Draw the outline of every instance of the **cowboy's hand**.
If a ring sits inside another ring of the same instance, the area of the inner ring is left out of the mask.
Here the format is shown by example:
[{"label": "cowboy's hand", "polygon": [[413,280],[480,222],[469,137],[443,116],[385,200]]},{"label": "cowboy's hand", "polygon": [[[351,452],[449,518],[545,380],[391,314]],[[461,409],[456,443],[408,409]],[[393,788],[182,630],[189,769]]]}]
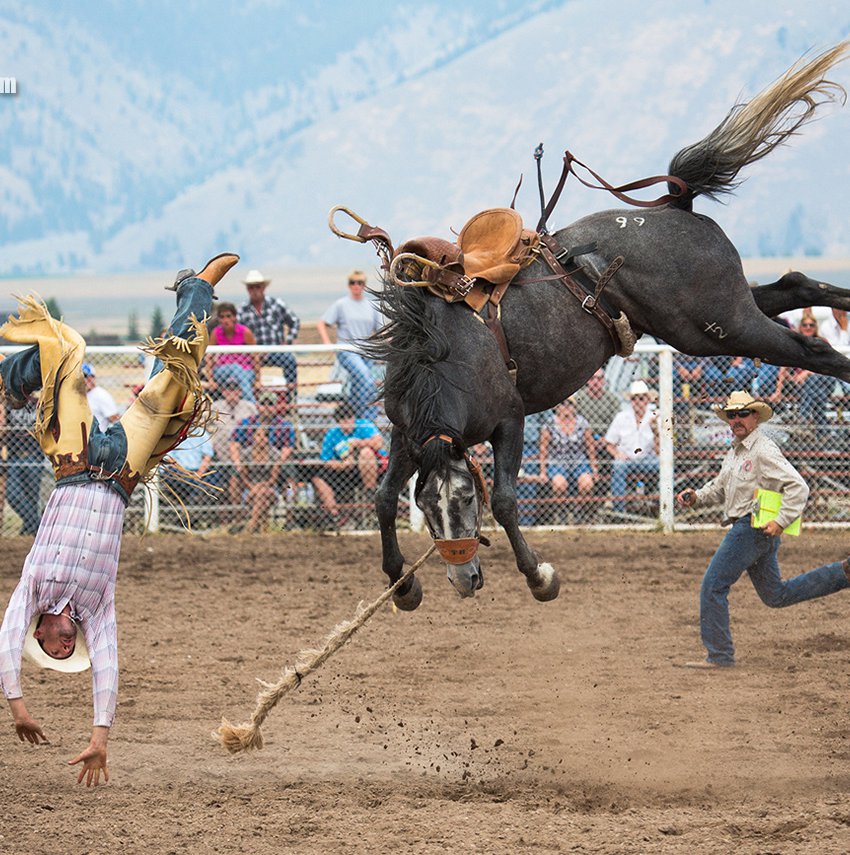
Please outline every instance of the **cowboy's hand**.
[{"label": "cowboy's hand", "polygon": [[20,741],[27,741],[33,744],[39,744],[41,742],[48,743],[49,741],[44,734],[40,725],[30,716],[27,714],[23,716],[15,718],[15,726],[16,732]]},{"label": "cowboy's hand", "polygon": [[777,524],[775,520],[770,520],[762,527],[762,531],[768,536],[773,537],[781,535],[783,531],[783,528]]},{"label": "cowboy's hand", "polygon": [[696,502],[696,492],[692,489],[688,488],[677,494],[677,501],[682,505],[686,507],[692,507]]},{"label": "cowboy's hand", "polygon": [[110,779],[107,764],[107,751],[105,746],[98,746],[90,744],[82,753],[67,763],[73,765],[83,762],[83,767],[78,776],[77,783],[81,783],[85,776],[87,787],[99,785],[101,771],[103,772],[104,784]]}]

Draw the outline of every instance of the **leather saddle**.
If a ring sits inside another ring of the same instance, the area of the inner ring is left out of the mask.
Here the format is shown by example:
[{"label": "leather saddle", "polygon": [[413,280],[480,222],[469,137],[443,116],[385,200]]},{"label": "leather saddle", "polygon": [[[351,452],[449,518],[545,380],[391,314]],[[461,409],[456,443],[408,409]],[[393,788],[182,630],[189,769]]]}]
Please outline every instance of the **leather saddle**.
[{"label": "leather saddle", "polygon": [[524,228],[520,214],[511,208],[491,208],[476,214],[462,228],[455,243],[436,237],[419,237],[407,241],[396,250],[394,257],[406,256],[402,269],[407,278],[418,280],[436,294],[449,302],[464,300],[477,312],[489,301],[497,305],[509,284],[521,269],[534,261],[537,253],[540,237],[537,232]]}]

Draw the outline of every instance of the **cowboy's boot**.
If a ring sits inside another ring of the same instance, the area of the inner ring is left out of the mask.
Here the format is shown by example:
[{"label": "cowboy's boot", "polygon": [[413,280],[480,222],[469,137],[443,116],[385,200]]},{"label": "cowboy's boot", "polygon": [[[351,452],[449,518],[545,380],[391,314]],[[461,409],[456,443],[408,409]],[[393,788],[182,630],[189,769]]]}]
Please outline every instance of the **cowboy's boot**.
[{"label": "cowboy's boot", "polygon": [[232,253],[222,253],[209,260],[202,270],[198,273],[189,267],[178,272],[172,285],[166,286],[166,290],[177,291],[181,282],[189,278],[199,278],[204,280],[214,287],[223,277],[239,260],[239,256]]}]

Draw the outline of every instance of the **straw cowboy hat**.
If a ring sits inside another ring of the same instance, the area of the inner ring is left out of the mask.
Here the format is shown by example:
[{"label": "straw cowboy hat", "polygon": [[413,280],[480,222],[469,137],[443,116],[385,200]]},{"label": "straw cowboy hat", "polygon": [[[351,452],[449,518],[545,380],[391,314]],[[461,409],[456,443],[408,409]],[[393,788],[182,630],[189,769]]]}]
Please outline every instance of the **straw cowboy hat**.
[{"label": "straw cowboy hat", "polygon": [[75,673],[87,670],[91,665],[82,629],[79,625],[74,651],[70,656],[64,659],[56,659],[47,654],[34,636],[39,620],[40,615],[35,615],[32,620],[27,631],[22,652],[23,658],[40,667],[68,673]]},{"label": "straw cowboy hat", "polygon": [[714,411],[718,417],[728,423],[729,419],[728,413],[743,410],[750,410],[757,413],[759,424],[766,422],[773,416],[773,410],[767,402],[755,399],[746,391],[738,390],[731,393],[724,404],[713,407]]},{"label": "straw cowboy hat", "polygon": [[265,285],[270,283],[272,279],[265,277],[258,269],[250,269],[245,279],[242,280],[243,284],[250,285],[257,284],[261,284]]}]

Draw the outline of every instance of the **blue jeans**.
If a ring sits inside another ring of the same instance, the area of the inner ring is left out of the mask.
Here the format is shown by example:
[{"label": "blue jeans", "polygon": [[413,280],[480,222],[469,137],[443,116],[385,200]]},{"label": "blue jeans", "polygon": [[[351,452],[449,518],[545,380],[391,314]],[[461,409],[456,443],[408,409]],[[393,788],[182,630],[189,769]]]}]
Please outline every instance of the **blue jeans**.
[{"label": "blue jeans", "polygon": [[20,534],[27,535],[35,534],[40,522],[39,501],[41,477],[44,470],[44,459],[40,454],[38,457],[24,458],[9,458],[6,470],[6,494],[10,507],[21,519]]},{"label": "blue jeans", "polygon": [[612,466],[611,493],[613,498],[612,507],[614,511],[621,513],[625,511],[625,502],[623,498],[626,492],[627,479],[631,475],[641,475],[647,477],[657,475],[659,471],[658,460],[655,456],[637,460],[614,460]]},{"label": "blue jeans", "polygon": [[223,365],[216,365],[213,370],[213,378],[216,384],[221,384],[229,380],[235,381],[239,386],[242,397],[249,402],[254,403],[255,399],[253,387],[255,376],[255,372],[251,369],[245,367],[236,363],[227,363]]},{"label": "blue jeans", "polygon": [[349,374],[350,382],[349,400],[355,411],[356,417],[373,420],[377,414],[377,408],[374,404],[378,394],[377,384],[374,379],[372,371],[373,361],[357,353],[349,351],[340,351],[337,356],[340,366]]},{"label": "blue jeans", "polygon": [[769,537],[759,529],[751,528],[749,515],[739,519],[734,523],[715,553],[703,579],[700,595],[700,620],[702,641],[708,652],[708,662],[729,666],[734,664],[734,651],[729,622],[728,594],[731,587],[746,571],[761,600],[769,607],[779,608],[831,594],[850,586],[841,562],[831,563],[783,582],[777,558],[781,537]]}]

